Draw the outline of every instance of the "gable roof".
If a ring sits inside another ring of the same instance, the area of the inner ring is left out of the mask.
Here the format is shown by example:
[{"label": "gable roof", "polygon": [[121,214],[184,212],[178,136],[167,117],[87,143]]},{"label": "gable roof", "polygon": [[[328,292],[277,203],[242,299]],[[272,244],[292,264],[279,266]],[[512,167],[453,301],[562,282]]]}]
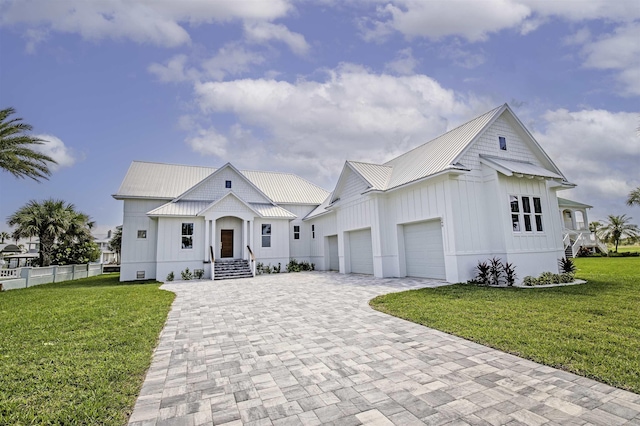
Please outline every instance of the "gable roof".
[{"label": "gable roof", "polygon": [[381,190],[385,190],[392,175],[393,168],[390,166],[367,163],[352,161],[347,161],[348,164],[366,180],[372,189]]},{"label": "gable roof", "polygon": [[593,206],[582,203],[575,201],[559,197],[558,198],[558,206],[561,208],[565,207],[574,208],[593,208]]},{"label": "gable roof", "polygon": [[517,175],[557,179],[562,179],[563,176],[536,165],[529,162],[514,160],[507,160],[499,157],[487,156],[480,154],[481,162],[482,163],[486,164],[502,173],[503,174],[508,176]]},{"label": "gable roof", "polygon": [[228,197],[233,197],[259,216],[263,218],[281,218],[294,219],[298,216],[283,208],[272,204],[254,203],[246,203],[232,192],[230,192],[214,202],[204,201],[195,201],[181,200],[171,201],[156,208],[146,213],[151,217],[166,216],[183,217],[187,216],[199,216]]},{"label": "gable roof", "polygon": [[[117,193],[112,196],[117,199],[134,198],[159,199],[172,200],[188,190],[216,171],[217,168],[136,161],[133,161]],[[258,188],[274,202],[281,204],[307,204],[316,205],[321,203],[328,196],[329,192],[296,175],[289,173],[254,171],[240,171],[248,180]]]}]

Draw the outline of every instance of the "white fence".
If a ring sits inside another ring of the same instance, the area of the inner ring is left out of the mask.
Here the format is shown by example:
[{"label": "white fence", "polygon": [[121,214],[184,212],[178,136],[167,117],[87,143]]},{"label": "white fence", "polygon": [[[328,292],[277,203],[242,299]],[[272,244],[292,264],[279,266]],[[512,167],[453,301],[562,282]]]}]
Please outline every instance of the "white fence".
[{"label": "white fence", "polygon": [[0,290],[9,290],[30,287],[43,284],[73,280],[83,278],[100,275],[103,273],[103,264],[82,264],[80,265],[50,266],[48,267],[26,267],[14,269],[0,269]]}]

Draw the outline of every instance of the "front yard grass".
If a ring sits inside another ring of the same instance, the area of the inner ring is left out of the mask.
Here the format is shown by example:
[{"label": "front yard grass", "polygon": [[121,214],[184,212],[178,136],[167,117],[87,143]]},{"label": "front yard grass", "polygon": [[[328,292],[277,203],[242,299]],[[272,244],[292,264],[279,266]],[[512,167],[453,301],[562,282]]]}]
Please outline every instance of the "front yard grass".
[{"label": "front yard grass", "polygon": [[87,424],[120,425],[126,424],[140,389],[160,332],[164,324],[174,297],[174,293],[158,290],[160,283],[155,282],[120,284],[118,274],[109,274],[75,281],[46,285],[0,293],[0,424]]},{"label": "front yard grass", "polygon": [[369,303],[377,310],[452,334],[547,365],[565,370],[640,394],[640,257],[623,258],[580,258],[574,260],[578,269],[577,277],[589,281],[583,285],[539,289],[491,288],[463,284],[395,293],[377,297]]}]

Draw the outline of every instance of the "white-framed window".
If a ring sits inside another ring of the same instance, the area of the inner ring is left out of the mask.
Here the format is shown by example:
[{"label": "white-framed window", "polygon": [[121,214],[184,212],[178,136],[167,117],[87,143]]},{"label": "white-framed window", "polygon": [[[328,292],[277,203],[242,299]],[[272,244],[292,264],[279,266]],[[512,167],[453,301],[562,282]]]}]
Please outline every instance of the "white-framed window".
[{"label": "white-framed window", "polygon": [[312,224],[312,239],[315,239],[315,226],[316,225]]},{"label": "white-framed window", "polygon": [[507,146],[506,137],[500,136],[498,137],[499,141],[499,146],[500,150],[504,150],[505,151],[507,150]]},{"label": "white-framed window", "polygon": [[294,225],[294,238],[295,240],[299,240],[300,238],[300,226],[298,225]]},{"label": "white-framed window", "polygon": [[194,223],[182,223],[181,228],[181,245],[182,249],[193,249],[193,237]]},{"label": "white-framed window", "polygon": [[147,237],[147,231],[145,230],[138,230],[137,233],[137,238],[140,239],[146,239]]},{"label": "white-framed window", "polygon": [[261,229],[262,229],[261,233],[261,237],[262,247],[266,248],[271,247],[271,224],[262,224]]},{"label": "white-framed window", "polygon": [[230,180],[226,180],[225,183],[225,188],[229,189],[232,188],[232,181]]},{"label": "white-framed window", "polygon": [[540,197],[509,195],[511,218],[513,232],[525,232],[529,233],[534,232],[543,232],[542,206]]}]

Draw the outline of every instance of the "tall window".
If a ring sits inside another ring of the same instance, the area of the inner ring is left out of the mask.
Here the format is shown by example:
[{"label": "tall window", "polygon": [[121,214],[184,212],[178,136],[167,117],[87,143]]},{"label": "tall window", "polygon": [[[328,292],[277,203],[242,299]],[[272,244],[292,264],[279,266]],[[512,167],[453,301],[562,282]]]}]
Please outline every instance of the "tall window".
[{"label": "tall window", "polygon": [[312,225],[312,238],[315,239],[315,225]]},{"label": "tall window", "polygon": [[501,136],[499,138],[499,144],[500,150],[507,150],[507,147],[506,138]]},{"label": "tall window", "polygon": [[[527,232],[543,232],[543,225],[541,201],[540,197],[518,196],[510,195],[510,207],[513,232],[522,232],[521,222],[524,224],[524,231]],[[534,231],[533,226],[535,222],[535,231]]]},{"label": "tall window", "polygon": [[294,239],[298,240],[299,238],[300,240],[300,226],[296,225],[294,225]]},{"label": "tall window", "polygon": [[271,224],[262,224],[262,247],[271,247]]},{"label": "tall window", "polygon": [[182,249],[193,249],[193,229],[194,223],[182,223],[181,229],[182,237]]},{"label": "tall window", "polygon": [[225,183],[225,188],[229,188],[228,189],[232,188],[232,181],[230,180],[226,180]]}]

